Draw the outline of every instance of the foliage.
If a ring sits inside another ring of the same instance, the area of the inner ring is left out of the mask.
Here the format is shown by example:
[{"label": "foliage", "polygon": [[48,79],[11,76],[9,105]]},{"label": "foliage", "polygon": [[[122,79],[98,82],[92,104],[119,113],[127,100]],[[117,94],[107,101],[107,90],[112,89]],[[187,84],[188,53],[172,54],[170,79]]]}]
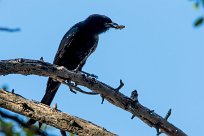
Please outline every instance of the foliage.
[{"label": "foliage", "polygon": [[0,135],[11,136],[20,136],[24,135],[29,136],[34,136],[34,133],[31,131],[29,129],[18,126],[17,123],[13,122],[15,121],[5,119],[1,117],[0,118]]},{"label": "foliage", "polygon": [[[194,2],[194,8],[197,10],[202,8],[203,10],[204,8],[204,0],[193,0]],[[203,24],[204,16],[204,15],[199,17],[195,20],[194,25],[196,27],[197,27]]]},{"label": "foliage", "polygon": [[[12,119],[8,119],[4,118],[0,115],[0,136],[37,136],[36,132],[35,132],[29,128],[22,127],[22,126],[13,120]],[[45,129],[48,130],[53,129],[52,127],[45,125],[44,124],[42,129],[45,130]],[[75,134],[69,133],[67,134],[70,136],[75,136]],[[35,128],[38,128],[38,126],[35,126]],[[43,133],[46,135],[49,135],[45,133]],[[51,135],[54,136],[56,135]]]}]

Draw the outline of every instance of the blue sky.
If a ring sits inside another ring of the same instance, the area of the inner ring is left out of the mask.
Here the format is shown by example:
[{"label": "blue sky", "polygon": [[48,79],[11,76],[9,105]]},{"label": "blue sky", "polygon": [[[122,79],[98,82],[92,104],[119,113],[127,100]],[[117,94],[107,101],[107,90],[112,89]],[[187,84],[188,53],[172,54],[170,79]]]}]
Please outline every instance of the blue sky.
[{"label": "blue sky", "polygon": [[[168,120],[181,129],[189,135],[204,135],[202,128],[204,120],[203,116],[204,112],[203,106],[204,86],[204,48],[203,31],[204,27],[194,28],[193,23],[196,18],[201,15],[201,11],[195,11],[192,3],[186,0],[177,0],[167,1],[163,0],[151,1],[139,1],[127,0],[123,2],[114,0],[110,1],[106,0],[100,1],[88,1],[80,0],[76,1],[56,0],[50,1],[46,0],[42,1],[38,0],[32,1],[20,0],[22,1],[2,0],[0,3],[0,26],[16,27],[20,27],[22,31],[17,33],[12,33],[0,32],[0,59],[10,59],[22,57],[22,58],[39,59],[42,55],[45,61],[52,62],[60,41],[65,32],[74,24],[84,19],[91,14],[96,13],[107,15],[114,21],[127,27],[122,30],[111,30],[101,35],[100,38],[98,48],[88,60],[83,70],[98,75],[100,80],[114,87],[119,86],[119,80],[122,79],[125,85],[121,92],[128,96],[134,89],[138,90],[140,102],[157,113],[164,116],[170,107],[172,110],[172,114]],[[88,120],[122,136],[129,135],[141,135],[152,136],[156,135],[155,129],[151,128],[136,118],[131,120],[131,114],[116,107],[105,101],[103,105],[100,104],[101,100],[100,96],[91,96],[78,93],[77,95],[71,93],[66,86],[62,85],[59,90],[53,102],[58,104],[59,109],[63,111]],[[35,76],[10,75],[8,76],[0,77],[0,85],[7,84],[10,90],[14,88],[16,93],[20,94],[27,98],[40,101],[44,94],[45,87],[47,78]],[[52,132],[58,135],[59,130]]]}]

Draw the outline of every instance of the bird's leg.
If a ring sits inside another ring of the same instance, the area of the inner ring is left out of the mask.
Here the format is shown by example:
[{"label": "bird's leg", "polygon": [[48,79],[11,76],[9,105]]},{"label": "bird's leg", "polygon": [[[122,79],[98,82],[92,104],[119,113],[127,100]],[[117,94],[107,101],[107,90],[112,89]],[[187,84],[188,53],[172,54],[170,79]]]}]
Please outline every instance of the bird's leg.
[{"label": "bird's leg", "polygon": [[58,76],[58,80],[55,80],[62,83],[63,84],[68,85],[70,91],[75,94],[78,93],[76,91],[86,94],[92,95],[96,95],[99,93],[93,92],[88,92],[84,91],[78,87],[77,88],[77,83],[73,82],[72,83],[70,79],[66,79],[59,77]]},{"label": "bird's leg", "polygon": [[78,85],[73,83],[72,83],[70,79],[59,77],[58,77],[56,81],[60,82],[69,86],[70,91],[75,94],[77,93],[73,90],[75,88],[72,88]]}]

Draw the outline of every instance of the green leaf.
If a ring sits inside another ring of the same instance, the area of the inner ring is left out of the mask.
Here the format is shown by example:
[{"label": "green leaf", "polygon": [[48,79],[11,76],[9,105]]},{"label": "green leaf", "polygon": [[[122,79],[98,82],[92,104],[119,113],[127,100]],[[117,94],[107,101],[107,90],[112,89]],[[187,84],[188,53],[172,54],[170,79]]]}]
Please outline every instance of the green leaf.
[{"label": "green leaf", "polygon": [[202,17],[199,18],[195,21],[194,26],[196,27],[200,26],[203,22],[204,18]]},{"label": "green leaf", "polygon": [[195,3],[194,4],[194,9],[197,10],[198,10],[199,6],[199,3],[197,2]]}]

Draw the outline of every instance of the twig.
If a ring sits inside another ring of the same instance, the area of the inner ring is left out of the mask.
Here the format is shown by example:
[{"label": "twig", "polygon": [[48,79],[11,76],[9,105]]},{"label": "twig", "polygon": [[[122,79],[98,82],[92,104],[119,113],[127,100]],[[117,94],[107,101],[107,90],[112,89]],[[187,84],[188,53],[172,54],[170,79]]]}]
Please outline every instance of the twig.
[{"label": "twig", "polygon": [[16,28],[12,29],[13,28],[0,27],[0,31],[12,32],[16,32],[20,31],[20,28]]},{"label": "twig", "polygon": [[[171,109],[169,109],[165,117],[163,118],[166,120],[168,120],[169,116],[170,118],[171,113]],[[156,127],[157,135],[158,136],[164,132],[160,131],[159,126],[157,129]]]},{"label": "twig", "polygon": [[[131,100],[132,98],[133,103],[134,101],[133,105],[138,102],[138,95],[137,90],[133,90],[135,91],[132,91],[130,98]],[[136,116],[133,114],[131,118],[132,119]],[[133,107],[133,106],[132,105],[132,107]]]},{"label": "twig", "polygon": [[[62,136],[66,136],[66,132],[60,129],[60,132]],[[60,110],[57,109],[57,104],[56,102],[53,106],[53,109],[60,111]]]},{"label": "twig", "polygon": [[78,71],[84,74],[88,77],[96,78],[97,80],[98,76],[97,75],[91,74],[87,72],[83,71]]},{"label": "twig", "polygon": [[11,93],[14,93],[14,89],[12,89]]},{"label": "twig", "polygon": [[102,99],[101,103],[102,105],[105,99],[103,95],[101,95],[101,97]]},{"label": "twig", "polygon": [[124,85],[124,84],[120,78],[120,85],[115,89],[117,93]]},{"label": "twig", "polygon": [[172,110],[170,108],[166,115],[164,119],[168,120],[169,116],[170,118],[171,112]]},{"label": "twig", "polygon": [[44,61],[43,57],[40,57],[40,61],[44,62]]},{"label": "twig", "polygon": [[135,102],[138,102],[138,95],[137,90],[133,90],[135,91],[132,91],[130,98]]}]

